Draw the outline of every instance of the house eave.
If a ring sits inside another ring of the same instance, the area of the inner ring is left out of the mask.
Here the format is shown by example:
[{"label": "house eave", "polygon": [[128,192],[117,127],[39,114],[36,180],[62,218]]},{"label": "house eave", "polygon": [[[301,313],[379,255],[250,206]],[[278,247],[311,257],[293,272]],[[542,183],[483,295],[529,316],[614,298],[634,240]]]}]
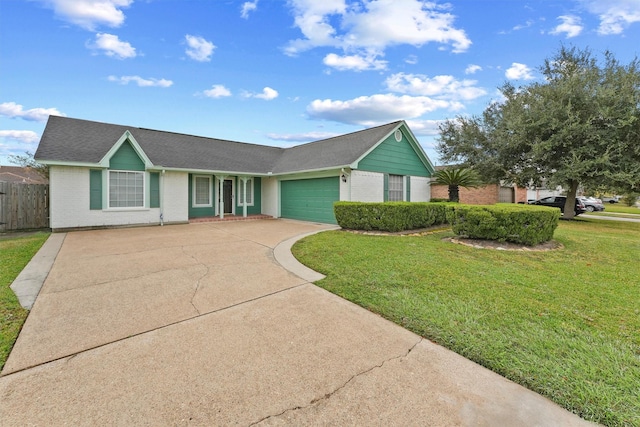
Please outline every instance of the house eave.
[{"label": "house eave", "polygon": [[327,167],[311,169],[300,170],[283,172],[274,173],[270,173],[269,176],[286,176],[298,174],[311,173],[315,173],[319,172],[339,170],[343,168],[349,168],[352,166],[348,164],[338,165]]},{"label": "house eave", "polygon": [[178,168],[174,167],[164,167],[160,165],[155,165],[147,170],[154,171],[167,171],[189,173],[199,174],[206,175],[247,176],[264,177],[269,176],[273,176],[269,173],[246,171],[217,170],[211,169]]},{"label": "house eave", "polygon": [[51,160],[39,159],[35,159],[39,163],[48,166],[59,166],[80,167],[84,167],[100,169],[105,169],[107,168],[98,163],[88,162],[67,161]]}]

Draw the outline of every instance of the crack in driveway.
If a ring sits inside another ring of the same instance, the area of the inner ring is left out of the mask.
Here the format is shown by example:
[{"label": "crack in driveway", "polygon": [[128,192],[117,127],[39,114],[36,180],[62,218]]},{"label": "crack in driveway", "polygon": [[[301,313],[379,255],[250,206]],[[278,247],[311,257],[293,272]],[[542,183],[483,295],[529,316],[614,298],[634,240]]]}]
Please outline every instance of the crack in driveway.
[{"label": "crack in driveway", "polygon": [[202,266],[205,270],[204,274],[201,275],[196,281],[196,285],[193,293],[190,300],[190,303],[193,307],[198,315],[202,314],[196,305],[194,301],[200,287],[201,281],[210,273],[211,267],[201,262],[195,255],[187,253],[185,246],[181,246],[181,249],[184,255],[194,260],[197,266]]},{"label": "crack in driveway", "polygon": [[334,395],[349,385],[354,380],[359,377],[369,373],[375,370],[383,367],[386,363],[395,360],[405,359],[420,343],[424,341],[424,338],[421,338],[403,354],[385,359],[380,363],[353,375],[341,385],[333,390],[321,396],[312,399],[307,405],[288,408],[277,414],[269,415],[264,417],[248,425],[250,426],[254,426],[271,419],[280,417],[287,413],[312,407],[323,401],[330,399]]}]

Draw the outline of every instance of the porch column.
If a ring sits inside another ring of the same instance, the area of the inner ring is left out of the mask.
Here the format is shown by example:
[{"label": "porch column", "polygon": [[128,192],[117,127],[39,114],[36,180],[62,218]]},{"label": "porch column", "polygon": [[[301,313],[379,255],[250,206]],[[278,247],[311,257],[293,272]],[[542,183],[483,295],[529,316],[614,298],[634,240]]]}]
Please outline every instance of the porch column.
[{"label": "porch column", "polygon": [[215,178],[218,179],[219,185],[218,195],[219,201],[219,215],[220,219],[224,219],[224,187],[223,187],[226,176],[220,175],[216,175]]},{"label": "porch column", "polygon": [[242,182],[243,188],[243,201],[242,199],[243,207],[243,217],[247,217],[247,183],[248,177],[239,177]]}]

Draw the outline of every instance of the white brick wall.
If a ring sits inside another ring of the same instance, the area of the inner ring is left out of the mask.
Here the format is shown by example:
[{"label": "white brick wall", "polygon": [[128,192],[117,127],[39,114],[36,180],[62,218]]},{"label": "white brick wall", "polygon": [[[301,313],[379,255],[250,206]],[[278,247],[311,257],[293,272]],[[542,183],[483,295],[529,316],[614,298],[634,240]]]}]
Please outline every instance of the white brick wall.
[{"label": "white brick wall", "polygon": [[411,190],[411,195],[410,200],[413,202],[425,202],[430,201],[430,178],[424,177],[418,177],[412,176],[410,179]]},{"label": "white brick wall", "polygon": [[274,177],[262,177],[261,182],[261,213],[267,215],[278,217],[279,213],[278,199],[278,179]]},{"label": "white brick wall", "polygon": [[[115,210],[106,209],[98,210],[90,210],[89,169],[80,167],[50,166],[50,228],[55,229],[142,224],[159,224],[160,218],[160,208],[147,209]],[[188,221],[188,196],[187,192],[188,184],[188,173],[167,172],[163,178],[161,199],[164,207],[164,222],[181,222]]]},{"label": "white brick wall", "polygon": [[364,171],[352,170],[349,178],[351,187],[351,201],[368,202],[383,202],[384,196],[384,175],[381,173]]},{"label": "white brick wall", "polygon": [[164,222],[183,222],[188,221],[188,178],[189,176],[187,172],[167,172],[161,178],[161,205],[163,209]]}]

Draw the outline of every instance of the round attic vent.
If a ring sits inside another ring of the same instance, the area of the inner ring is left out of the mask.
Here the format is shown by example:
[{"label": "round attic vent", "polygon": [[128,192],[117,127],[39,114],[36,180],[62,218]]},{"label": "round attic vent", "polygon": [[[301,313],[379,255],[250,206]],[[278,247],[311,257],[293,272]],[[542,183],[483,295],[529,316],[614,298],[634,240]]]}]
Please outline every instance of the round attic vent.
[{"label": "round attic vent", "polygon": [[395,131],[395,139],[398,143],[399,142],[402,140],[402,133],[399,129]]}]

